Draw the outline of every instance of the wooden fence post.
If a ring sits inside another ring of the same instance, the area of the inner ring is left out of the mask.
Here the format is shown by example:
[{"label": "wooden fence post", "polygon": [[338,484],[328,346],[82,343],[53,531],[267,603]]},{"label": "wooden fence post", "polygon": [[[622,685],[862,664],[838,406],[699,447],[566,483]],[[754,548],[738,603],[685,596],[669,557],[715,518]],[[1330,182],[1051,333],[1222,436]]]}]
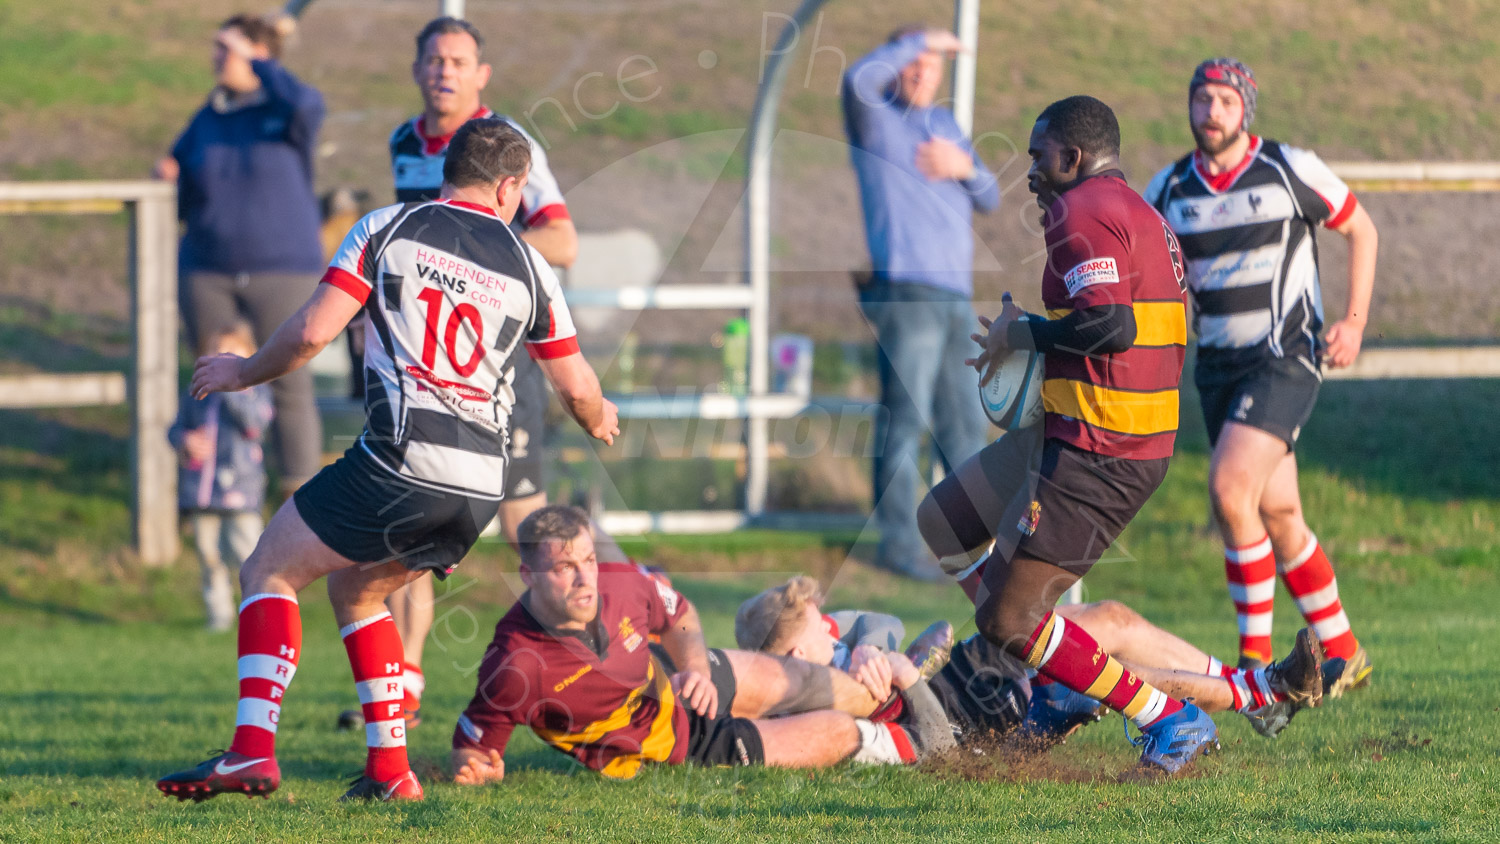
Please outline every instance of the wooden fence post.
[{"label": "wooden fence post", "polygon": [[162,192],[145,195],[130,204],[132,226],[130,272],[135,350],[131,380],[132,436],[132,522],[134,539],[142,562],[152,566],[166,565],[176,558],[180,549],[177,513],[177,471],[175,455],[165,436],[175,417],[178,398],[176,217],[175,194],[167,184]]}]

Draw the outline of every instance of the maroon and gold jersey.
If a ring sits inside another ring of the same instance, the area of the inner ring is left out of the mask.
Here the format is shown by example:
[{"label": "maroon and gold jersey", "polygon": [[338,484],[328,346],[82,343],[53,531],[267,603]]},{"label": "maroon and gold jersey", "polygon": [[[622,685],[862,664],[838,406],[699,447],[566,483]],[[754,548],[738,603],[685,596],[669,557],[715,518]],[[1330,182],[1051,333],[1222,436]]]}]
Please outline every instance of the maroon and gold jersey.
[{"label": "maroon and gold jersey", "polygon": [[1175,236],[1160,215],[1127,185],[1117,170],[1094,176],[1061,195],[1044,217],[1048,261],[1043,276],[1042,295],[1049,319],[1059,319],[1078,309],[1108,305],[1131,306],[1138,332],[1131,348],[1109,355],[1087,350],[1051,350],[1046,354],[1043,396],[1046,435],[1094,453],[1132,459],[1158,459],[1172,455],[1178,421],[1178,390],[1184,359],[1187,334],[1183,259]]},{"label": "maroon and gold jersey", "polygon": [[498,623],[493,640],[480,667],[478,689],[455,729],[452,747],[503,751],[516,725],[529,726],[543,741],[609,777],[633,778],[644,761],[683,763],[688,750],[688,716],[671,689],[667,673],[647,648],[647,636],[669,630],[688,610],[691,604],[672,588],[650,577],[642,567],[627,563],[599,563],[599,611],[587,634],[550,630],[540,625],[519,600]]}]

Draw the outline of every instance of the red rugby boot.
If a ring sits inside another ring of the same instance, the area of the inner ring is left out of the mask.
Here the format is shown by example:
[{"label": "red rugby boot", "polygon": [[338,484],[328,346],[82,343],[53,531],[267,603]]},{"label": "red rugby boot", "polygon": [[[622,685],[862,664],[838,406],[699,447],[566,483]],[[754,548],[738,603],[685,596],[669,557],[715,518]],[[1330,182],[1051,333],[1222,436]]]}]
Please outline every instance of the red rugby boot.
[{"label": "red rugby boot", "polygon": [[158,780],[157,787],[164,795],[186,801],[201,802],[222,793],[240,793],[245,795],[267,797],[280,786],[279,765],[273,757],[253,757],[234,752],[224,752],[191,769],[171,774]]},{"label": "red rugby boot", "polygon": [[342,796],[341,801],[364,800],[378,800],[382,801],[403,800],[419,801],[424,798],[423,790],[414,773],[409,770],[395,778],[383,782],[363,774],[351,783],[351,788]]}]

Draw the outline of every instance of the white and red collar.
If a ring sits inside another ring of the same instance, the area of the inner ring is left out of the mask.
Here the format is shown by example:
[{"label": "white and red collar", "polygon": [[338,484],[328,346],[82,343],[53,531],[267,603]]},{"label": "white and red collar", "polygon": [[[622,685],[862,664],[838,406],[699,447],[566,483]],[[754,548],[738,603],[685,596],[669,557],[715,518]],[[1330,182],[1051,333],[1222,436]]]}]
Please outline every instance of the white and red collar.
[{"label": "white and red collar", "polygon": [[1195,150],[1193,154],[1193,167],[1201,181],[1214,193],[1222,193],[1228,191],[1238,179],[1248,168],[1258,155],[1262,146],[1262,138],[1252,135],[1250,145],[1241,161],[1232,168],[1215,175],[1209,173],[1205,165],[1205,159],[1201,150]]},{"label": "white and red collar", "polygon": [[[435,155],[442,152],[448,145],[455,133],[450,133],[440,136],[427,136],[425,129],[425,114],[419,114],[413,120],[413,128],[417,135],[423,141],[424,155]],[[493,112],[482,104],[469,120],[490,118],[495,116]]]},{"label": "white and red collar", "polygon": [[494,209],[484,205],[464,200],[448,199],[438,199],[433,202],[454,206],[486,214],[493,217],[498,217],[498,213]]}]

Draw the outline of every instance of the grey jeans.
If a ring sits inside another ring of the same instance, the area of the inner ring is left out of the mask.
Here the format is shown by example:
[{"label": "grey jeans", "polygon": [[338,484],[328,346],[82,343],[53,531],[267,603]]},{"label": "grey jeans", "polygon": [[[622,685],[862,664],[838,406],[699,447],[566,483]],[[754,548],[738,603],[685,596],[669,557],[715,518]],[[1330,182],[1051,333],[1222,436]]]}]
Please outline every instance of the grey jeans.
[{"label": "grey jeans", "polygon": [[[308,274],[227,274],[195,271],[186,274],[181,281],[180,304],[190,343],[196,353],[201,339],[228,329],[241,317],[252,324],[258,345],[264,344],[277,327],[299,309],[314,292],[320,276]],[[322,430],[314,395],[312,374],[305,367],[271,382],[275,410],[272,457],[284,491],[294,489],[312,477],[321,466]]]},{"label": "grey jeans", "polygon": [[191,515],[195,546],[199,559],[202,578],[202,590],[210,628],[223,631],[231,627],[236,617],[233,586],[229,577],[229,566],[239,567],[253,551],[264,526],[260,512],[241,512],[193,511]]}]

